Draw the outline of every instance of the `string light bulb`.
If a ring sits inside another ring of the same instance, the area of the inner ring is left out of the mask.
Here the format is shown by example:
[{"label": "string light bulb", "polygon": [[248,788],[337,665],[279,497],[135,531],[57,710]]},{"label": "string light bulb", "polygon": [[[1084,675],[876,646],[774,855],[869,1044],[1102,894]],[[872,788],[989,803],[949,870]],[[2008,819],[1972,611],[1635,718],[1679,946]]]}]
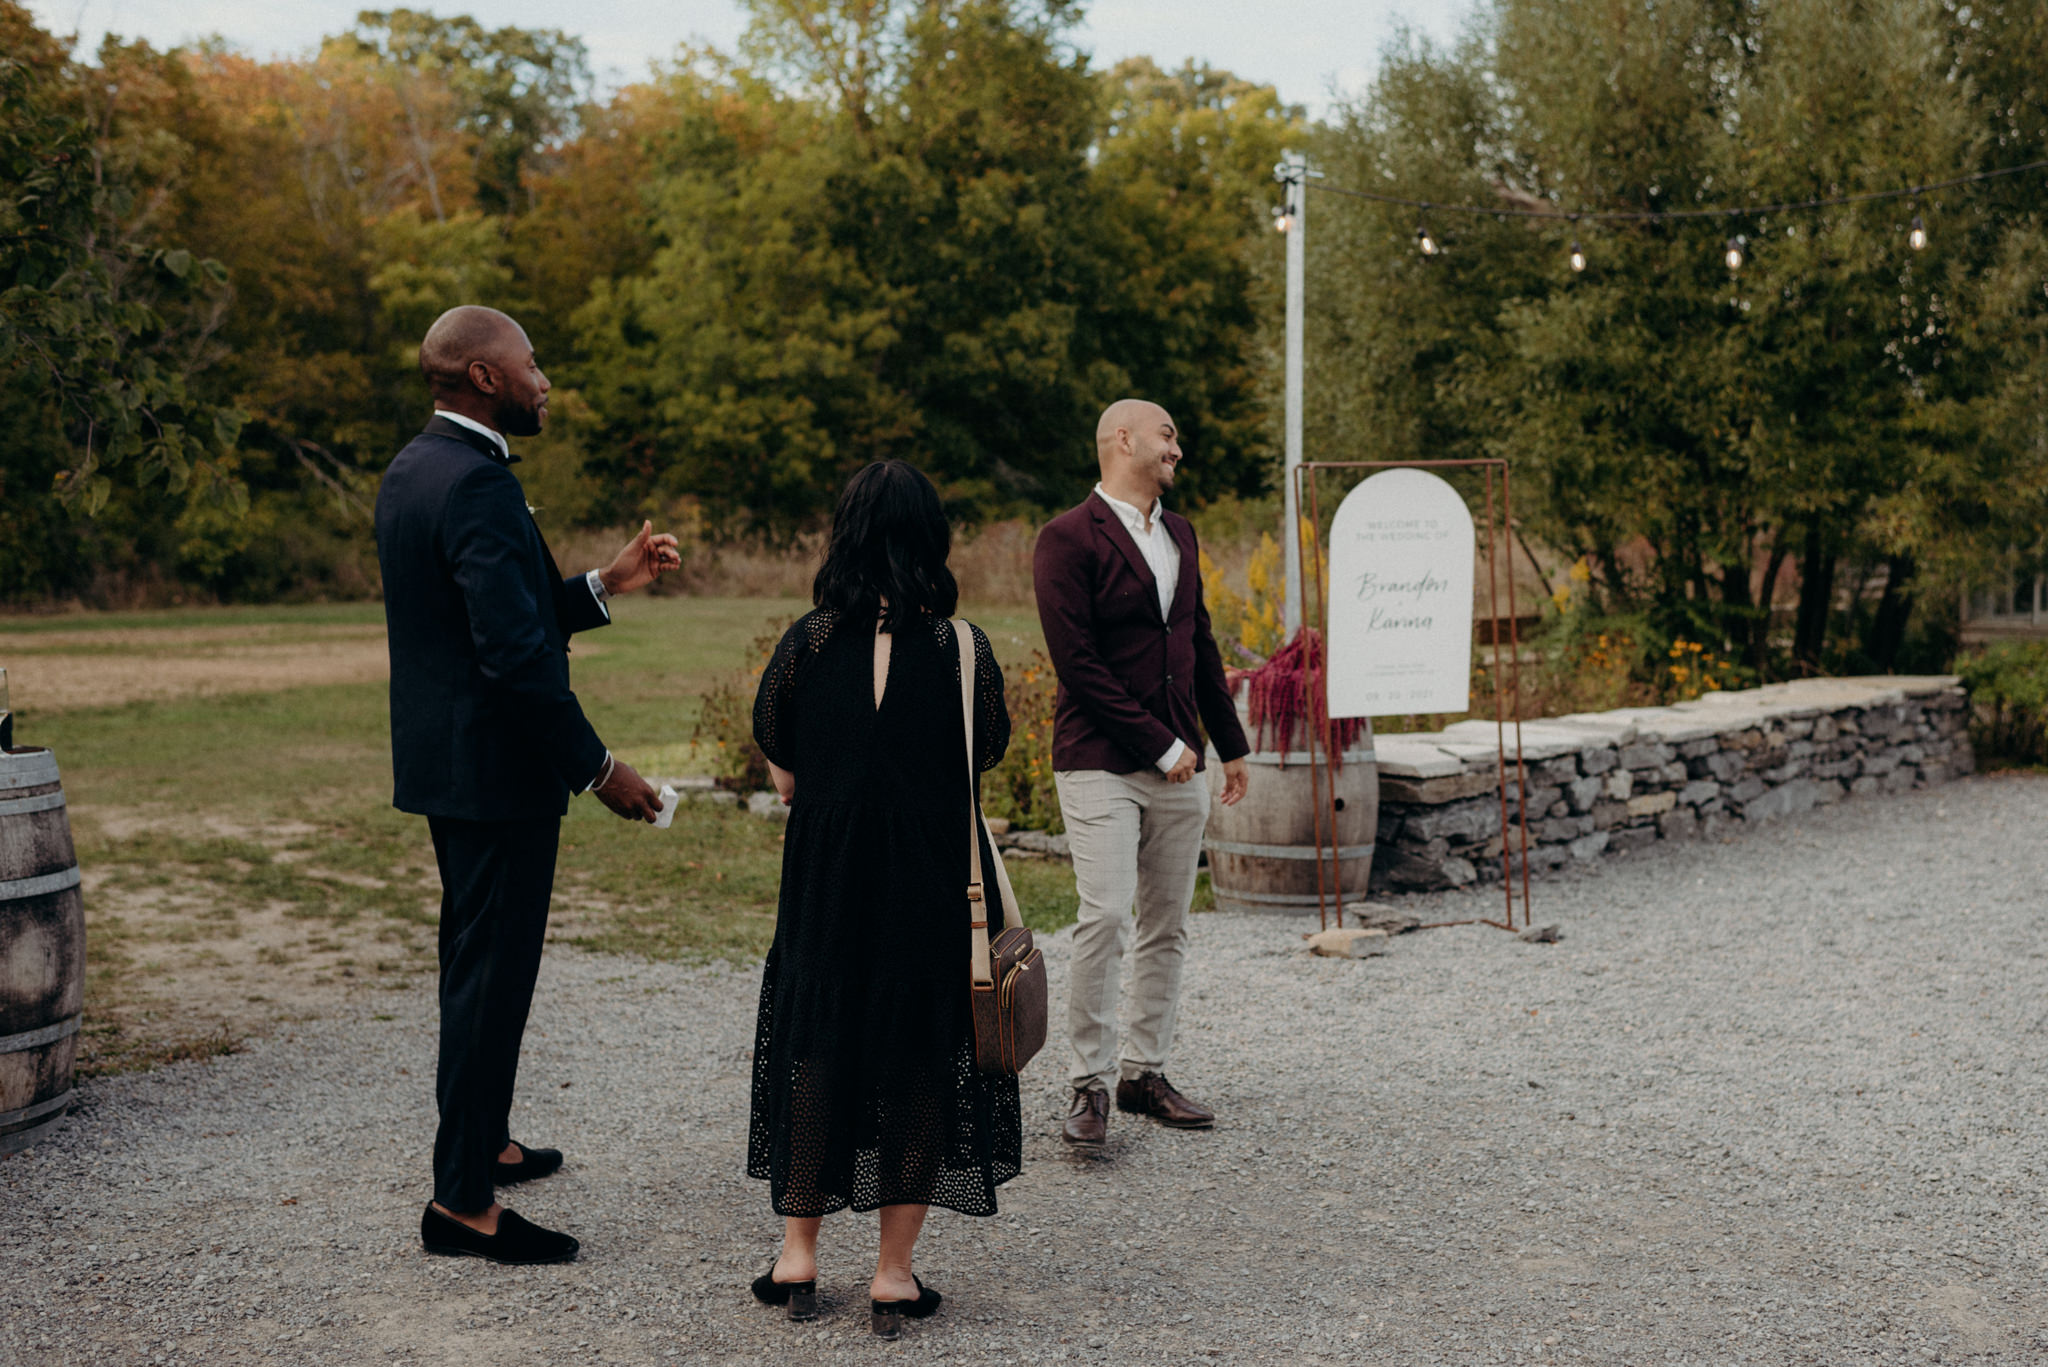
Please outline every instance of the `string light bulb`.
[{"label": "string light bulb", "polygon": [[1583,272],[1587,265],[1587,258],[1578,241],[1574,240],[1570,245],[1568,261],[1573,272]]},{"label": "string light bulb", "polygon": [[1726,240],[1724,255],[1724,263],[1730,271],[1735,271],[1740,269],[1744,263],[1744,255],[1739,241],[1735,237],[1731,237]]},{"label": "string light bulb", "polygon": [[1275,229],[1282,234],[1289,233],[1293,225],[1293,218],[1287,206],[1277,206],[1272,209]]},{"label": "string light bulb", "polygon": [[1911,221],[1908,239],[1910,248],[1915,251],[1924,250],[1928,244],[1929,237],[1922,218],[1917,213]]},{"label": "string light bulb", "polygon": [[1416,233],[1416,239],[1418,250],[1426,257],[1432,257],[1440,253],[1440,246],[1426,226],[1419,224]]}]

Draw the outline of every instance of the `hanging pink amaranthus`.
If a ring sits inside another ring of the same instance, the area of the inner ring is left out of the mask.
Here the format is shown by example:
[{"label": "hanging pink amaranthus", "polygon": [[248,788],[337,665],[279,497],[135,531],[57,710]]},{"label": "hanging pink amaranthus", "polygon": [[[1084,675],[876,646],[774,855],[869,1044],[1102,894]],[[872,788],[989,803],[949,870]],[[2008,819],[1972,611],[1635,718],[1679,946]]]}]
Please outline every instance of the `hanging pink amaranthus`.
[{"label": "hanging pink amaranthus", "polygon": [[[1323,644],[1317,631],[1306,626],[1262,665],[1240,676],[1248,688],[1248,712],[1255,748],[1287,752],[1308,750],[1308,725],[1321,725],[1328,716]],[[1326,736],[1335,767],[1342,769],[1343,754],[1368,728],[1365,718],[1344,718],[1331,721]]]}]

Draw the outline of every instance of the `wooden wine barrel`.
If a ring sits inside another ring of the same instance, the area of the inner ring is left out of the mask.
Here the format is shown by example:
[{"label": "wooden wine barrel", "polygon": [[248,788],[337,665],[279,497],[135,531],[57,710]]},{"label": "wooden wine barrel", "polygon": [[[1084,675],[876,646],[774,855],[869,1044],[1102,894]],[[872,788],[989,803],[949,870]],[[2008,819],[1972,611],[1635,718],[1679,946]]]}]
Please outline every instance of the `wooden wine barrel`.
[{"label": "wooden wine barrel", "polygon": [[83,1002],[85,943],[80,881],[57,763],[48,749],[0,750],[0,1155],[24,1150],[60,1121],[73,1100],[72,1075]]},{"label": "wooden wine barrel", "polygon": [[[1211,880],[1219,910],[1309,913],[1318,909],[1317,802],[1328,805],[1329,795],[1318,764],[1313,780],[1307,751],[1279,752],[1255,750],[1247,755],[1249,786],[1247,797],[1232,808],[1221,805],[1222,769],[1212,748],[1206,759],[1212,802],[1205,838]],[[1322,815],[1323,880],[1347,902],[1362,901],[1367,890],[1377,825],[1378,785],[1370,724],[1347,752],[1335,783],[1337,805],[1334,839],[1327,810]]]}]

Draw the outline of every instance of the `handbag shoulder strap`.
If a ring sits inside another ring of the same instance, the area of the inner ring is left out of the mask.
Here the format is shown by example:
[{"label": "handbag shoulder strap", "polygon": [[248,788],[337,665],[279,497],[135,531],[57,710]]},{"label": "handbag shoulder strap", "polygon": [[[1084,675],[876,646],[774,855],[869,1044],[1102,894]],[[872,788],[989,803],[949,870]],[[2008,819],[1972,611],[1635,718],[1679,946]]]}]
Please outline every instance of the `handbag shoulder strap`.
[{"label": "handbag shoulder strap", "polygon": [[[969,825],[970,873],[967,894],[972,940],[972,977],[976,985],[993,985],[993,975],[989,944],[988,900],[981,854],[981,838],[987,828],[976,794],[975,737],[975,698],[976,664],[971,628],[963,617],[951,620],[959,653],[967,787],[971,818]],[[1021,915],[999,854],[994,859],[998,898],[1004,925],[1014,928],[1022,926]]]}]

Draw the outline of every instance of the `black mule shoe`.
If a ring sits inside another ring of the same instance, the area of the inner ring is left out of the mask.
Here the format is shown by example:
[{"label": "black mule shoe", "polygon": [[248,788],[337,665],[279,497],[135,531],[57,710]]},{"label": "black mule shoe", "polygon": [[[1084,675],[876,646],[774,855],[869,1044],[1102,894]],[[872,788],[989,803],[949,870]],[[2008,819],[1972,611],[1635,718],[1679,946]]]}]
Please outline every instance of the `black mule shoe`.
[{"label": "black mule shoe", "polygon": [[871,1329],[876,1336],[886,1340],[895,1340],[901,1335],[903,1318],[924,1319],[935,1313],[943,1299],[940,1293],[925,1287],[919,1279],[913,1276],[913,1281],[920,1293],[915,1300],[901,1301],[871,1300]]},{"label": "black mule shoe", "polygon": [[792,1321],[807,1321],[817,1318],[818,1312],[815,1279],[800,1282],[786,1283],[773,1281],[772,1267],[751,1283],[752,1294],[762,1303],[776,1306],[787,1305],[789,1317]]},{"label": "black mule shoe", "polygon": [[549,1176],[561,1168],[564,1156],[560,1151],[551,1149],[535,1149],[513,1141],[523,1157],[518,1161],[510,1164],[501,1160],[495,1163],[494,1181],[497,1186],[510,1185]]},{"label": "black mule shoe", "polygon": [[502,1264],[519,1266],[564,1263],[575,1260],[580,1244],[574,1237],[536,1226],[509,1210],[501,1210],[496,1235],[486,1235],[428,1206],[424,1211],[421,1224],[422,1245],[426,1253],[447,1256],[474,1256]]}]

